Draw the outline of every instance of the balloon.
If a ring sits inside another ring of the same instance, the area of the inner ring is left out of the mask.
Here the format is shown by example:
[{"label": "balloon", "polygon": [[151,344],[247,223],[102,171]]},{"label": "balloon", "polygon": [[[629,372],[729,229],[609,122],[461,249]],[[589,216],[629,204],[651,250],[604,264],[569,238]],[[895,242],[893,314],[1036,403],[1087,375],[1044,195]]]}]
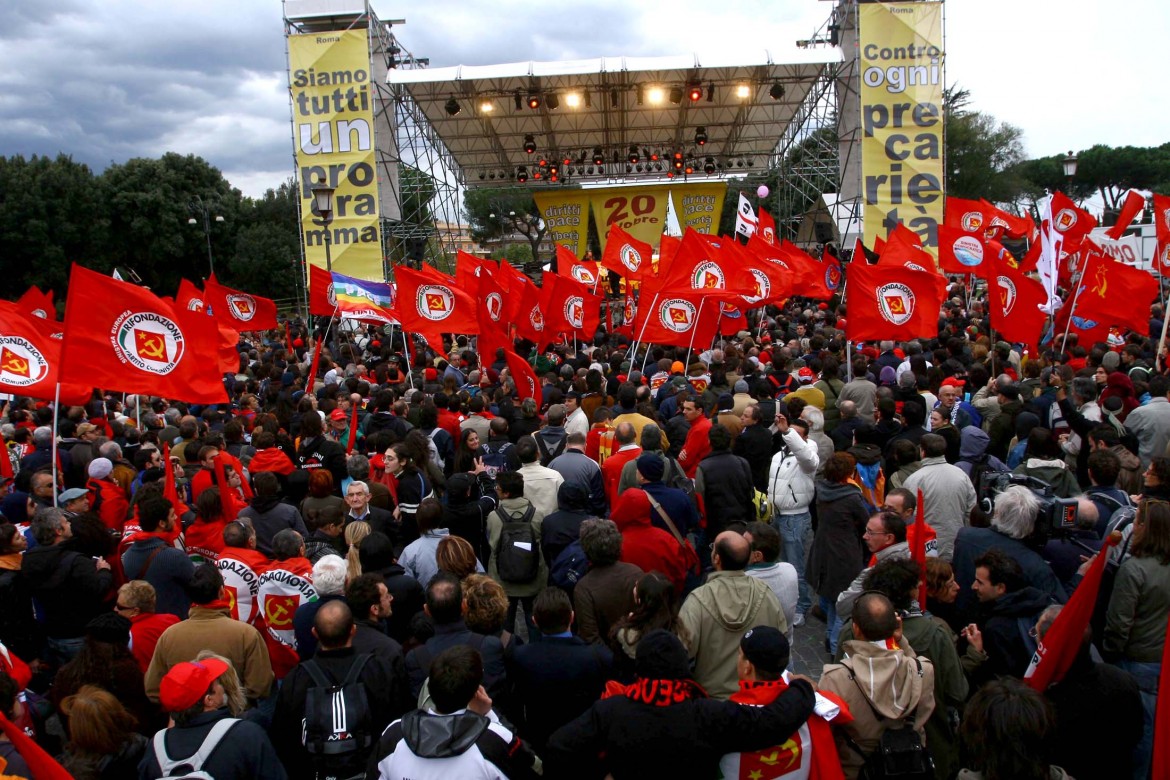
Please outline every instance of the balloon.
[{"label": "balloon", "polygon": [[760,185],[757,190],[757,194],[759,198],[767,198],[770,192],[769,188],[765,185]]}]

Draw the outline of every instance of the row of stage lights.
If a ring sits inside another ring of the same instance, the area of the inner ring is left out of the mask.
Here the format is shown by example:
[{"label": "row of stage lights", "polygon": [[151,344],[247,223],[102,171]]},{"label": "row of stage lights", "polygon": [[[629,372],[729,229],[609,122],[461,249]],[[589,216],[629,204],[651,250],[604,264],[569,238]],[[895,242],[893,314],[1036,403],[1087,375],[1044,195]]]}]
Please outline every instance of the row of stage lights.
[{"label": "row of stage lights", "polygon": [[535,157],[531,165],[518,166],[513,176],[503,171],[481,171],[478,176],[480,180],[506,180],[510,178],[523,184],[531,178],[536,181],[558,182],[574,176],[612,176],[624,174],[663,174],[669,178],[679,175],[689,175],[699,171],[711,176],[717,172],[754,167],[755,161],[752,157],[718,159],[712,156],[701,157],[678,151],[662,155],[656,151],[644,150],[639,156],[637,147],[631,147],[624,160],[616,152],[608,162],[602,148],[596,147],[590,156],[583,155],[575,159],[567,156],[551,160],[544,156]]},{"label": "row of stage lights", "polygon": [[[701,101],[705,94],[707,102],[714,102],[716,87],[712,82],[705,89],[699,82],[690,82],[685,87],[676,85],[672,87],[636,85],[637,105],[663,105],[667,101],[678,106],[685,99],[692,103]],[[530,110],[539,110],[543,104],[548,110],[558,110],[561,104],[561,95],[556,92],[529,92],[515,91],[512,95],[515,111],[522,111],[526,105]],[[566,92],[563,96],[566,107],[572,109],[593,107],[591,93],[587,90]],[[445,112],[453,117],[461,113],[462,106],[455,96],[451,96],[444,105]],[[772,100],[780,101],[787,91],[781,82],[773,82],[767,92]],[[752,97],[753,87],[748,84],[739,84],[734,87],[734,93],[737,99],[744,100]],[[497,105],[490,99],[482,99],[479,103],[479,113],[493,113]],[[620,91],[612,88],[609,92],[611,107],[616,108],[620,105]]]}]

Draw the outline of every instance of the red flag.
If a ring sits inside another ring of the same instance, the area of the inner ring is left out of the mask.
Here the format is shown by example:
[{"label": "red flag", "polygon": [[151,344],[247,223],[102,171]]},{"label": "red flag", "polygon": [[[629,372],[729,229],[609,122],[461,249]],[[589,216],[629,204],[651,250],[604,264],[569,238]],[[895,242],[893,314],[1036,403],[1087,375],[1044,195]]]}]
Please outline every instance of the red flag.
[{"label": "red flag", "polygon": [[1120,210],[1115,224],[1106,230],[1106,235],[1113,240],[1117,240],[1121,238],[1136,216],[1141,213],[1145,205],[1145,199],[1137,190],[1130,189]]},{"label": "red flag", "polygon": [[671,235],[667,234],[663,234],[660,239],[659,250],[659,257],[655,269],[662,267],[672,262],[681,245],[681,237]]},{"label": "red flag", "polygon": [[926,540],[926,534],[924,530],[926,526],[924,508],[924,499],[921,487],[917,491],[916,517],[915,523],[918,527],[913,537],[911,549],[911,559],[918,566],[920,579],[919,583],[918,600],[920,609],[925,610],[927,599]]},{"label": "red flag", "polygon": [[987,220],[984,230],[985,238],[991,239],[1000,237],[1001,233],[1013,238],[1030,237],[1035,229],[1035,225],[1030,216],[1019,216],[1010,214],[997,207],[986,200],[981,200]]},{"label": "red flag", "polygon": [[171,461],[169,444],[163,441],[163,454],[165,478],[163,496],[170,501],[178,517],[182,517],[190,509],[180,498],[177,489],[173,462]]},{"label": "red flag", "polygon": [[16,302],[17,307],[25,312],[41,319],[56,321],[56,310],[52,291],[42,292],[37,286],[31,286]]},{"label": "red flag", "polygon": [[[0,392],[47,400],[54,399],[57,385],[60,380],[62,341],[54,337],[60,328],[57,323],[30,314],[16,303],[0,301]],[[84,405],[92,396],[92,385],[70,383],[61,385],[61,402],[67,405]]]},{"label": "red flag", "polygon": [[601,262],[601,266],[616,272],[628,280],[641,281],[651,278],[651,265],[653,250],[650,245],[631,236],[616,224],[610,224],[609,230]]},{"label": "red flag", "polygon": [[725,260],[723,246],[735,239],[709,237],[688,228],[683,238],[679,249],[669,264],[660,264],[656,278],[645,283],[646,289],[663,290],[694,290],[701,294],[728,291],[736,295],[749,295],[755,292],[755,280],[746,270],[734,262],[734,255]]},{"label": "red flag", "polygon": [[533,398],[539,409],[543,401],[540,381],[531,365],[510,349],[505,349],[505,359],[510,373],[516,386],[517,395],[520,399]]},{"label": "red flag", "polygon": [[791,290],[792,295],[824,300],[831,298],[835,295],[843,279],[839,262],[833,259],[819,260],[813,257],[790,242],[783,240],[780,245],[781,258],[798,276],[801,285]]},{"label": "red flag", "polygon": [[31,772],[31,776],[39,780],[73,780],[73,775],[67,771],[47,752],[30,737],[18,726],[0,713],[0,729],[12,744]]},{"label": "red flag", "polygon": [[184,278],[181,281],[175,297],[175,302],[178,307],[190,311],[195,311],[199,312],[204,311],[204,302],[203,295],[193,283]]},{"label": "red flag", "polygon": [[775,220],[766,210],[761,207],[758,214],[759,228],[757,232],[766,243],[773,244],[777,244]]},{"label": "red flag", "polygon": [[1148,305],[1159,297],[1159,284],[1157,279],[1148,273],[1113,260],[1103,255],[1092,255],[1085,263],[1085,271],[1081,281],[1082,286],[1072,315],[1102,320],[1109,325],[1121,325],[1142,333],[1148,326]]},{"label": "red flag", "polygon": [[721,314],[719,301],[703,296],[696,296],[693,292],[663,291],[650,295],[644,292],[638,307],[634,330],[639,343],[655,343],[676,346],[701,345],[705,349],[709,346],[717,331]]},{"label": "red flag", "polygon": [[476,280],[478,295],[476,296],[480,335],[478,343],[482,353],[489,361],[497,348],[510,346],[508,337],[509,325],[506,316],[506,295],[495,276],[485,266]]},{"label": "red flag", "polygon": [[1170,695],[1165,695],[1170,689],[1170,623],[1168,621],[1161,662],[1159,689],[1163,694],[1157,698],[1154,725],[1152,767],[1153,772],[1152,777],[1159,778],[1170,778]]},{"label": "red flag", "polygon": [[186,311],[162,300],[144,288],[119,281],[73,264],[66,307],[64,348],[62,354],[61,381],[100,387],[121,392],[162,395],[168,398],[198,403],[223,403],[227,397],[217,362],[207,360],[207,356],[217,354],[217,337],[215,321],[201,314]]},{"label": "red flag", "polygon": [[309,308],[310,314],[320,316],[332,316],[337,306],[337,301],[333,289],[333,281],[332,274],[324,267],[310,264],[309,279]]},{"label": "red flag", "polygon": [[932,272],[911,270],[899,265],[881,265],[851,264],[846,282],[846,296],[850,308],[846,329],[847,338],[856,341],[891,339],[902,340],[922,337],[931,338],[938,334],[938,318],[945,292],[937,283],[938,275]]},{"label": "red flag", "polygon": [[558,275],[572,279],[588,287],[590,293],[595,293],[600,279],[600,267],[596,262],[578,260],[570,250],[562,246],[557,246],[558,270]]},{"label": "red flag", "polygon": [[546,272],[543,276],[542,283],[548,289],[546,303],[551,332],[555,333],[562,332],[585,339],[592,339],[600,324],[600,309],[601,299],[591,293],[588,286],[576,280]]},{"label": "red flag", "polygon": [[213,276],[207,279],[204,285],[204,305],[221,322],[238,331],[260,331],[277,327],[276,306],[274,300],[236,290],[219,284]]},{"label": "red flag", "polygon": [[399,320],[405,329],[433,337],[427,340],[434,342],[434,335],[441,333],[477,334],[479,329],[476,305],[471,295],[445,280],[442,274],[417,271],[400,266],[396,270],[396,278],[398,287],[397,312]]},{"label": "red flag", "polygon": [[1051,203],[1052,223],[1053,229],[1065,237],[1065,251],[1072,251],[1071,247],[1077,244],[1095,228],[1097,223],[1096,219],[1082,209],[1073,201],[1059,191],[1053,194]]},{"label": "red flag", "polygon": [[1059,682],[1072,664],[1080,650],[1085,629],[1089,625],[1096,603],[1106,562],[1109,556],[1109,549],[1120,539],[1120,533],[1115,532],[1107,537],[1082,580],[1076,587],[1067,603],[1056,617],[1042,639],[1024,676],[1024,681],[1035,690],[1042,693],[1052,684]]},{"label": "red flag", "polygon": [[985,277],[989,274],[989,253],[982,232],[968,232],[942,223],[938,228],[939,268],[946,273],[970,274]]},{"label": "red flag", "polygon": [[521,290],[510,293],[516,302],[514,321],[517,334],[535,343],[539,349],[553,340],[555,333],[549,326],[548,307],[548,291],[529,282]]},{"label": "red flag", "polygon": [[945,276],[937,271],[933,257],[920,246],[908,243],[903,237],[898,240],[887,242],[881,255],[878,265],[883,267],[900,266],[914,271],[923,272],[931,275],[939,289],[938,293],[940,300],[944,298],[948,283]]},{"label": "red flag", "polygon": [[307,393],[313,394],[319,366],[319,362],[323,344],[323,340],[318,338],[315,346],[309,374],[305,389]]},{"label": "red flag", "polygon": [[990,220],[983,202],[959,198],[947,197],[945,203],[945,211],[944,224],[950,227],[966,233],[976,233],[982,235],[985,229],[990,227]]},{"label": "red flag", "polygon": [[781,258],[776,247],[763,241],[757,234],[753,234],[746,247],[738,251],[742,265],[751,275],[755,283],[755,290],[753,294],[743,296],[748,308],[751,308],[777,302],[789,297],[793,288],[796,275]]},{"label": "red flag", "polygon": [[1047,301],[1047,295],[1040,281],[1030,278],[1004,261],[994,265],[988,307],[991,327],[1008,341],[1020,343],[1036,349],[1048,316],[1038,308]]},{"label": "red flag", "polygon": [[358,403],[351,403],[351,415],[349,423],[349,428],[346,449],[346,454],[352,454],[356,443],[357,433]]},{"label": "red flag", "polygon": [[486,262],[462,250],[457,250],[455,279],[458,287],[464,290],[475,290],[475,281],[481,274],[481,270]]},{"label": "red flag", "polygon": [[1157,246],[1156,255],[1158,271],[1164,276],[1170,275],[1170,196],[1153,194],[1153,218],[1155,225]]}]

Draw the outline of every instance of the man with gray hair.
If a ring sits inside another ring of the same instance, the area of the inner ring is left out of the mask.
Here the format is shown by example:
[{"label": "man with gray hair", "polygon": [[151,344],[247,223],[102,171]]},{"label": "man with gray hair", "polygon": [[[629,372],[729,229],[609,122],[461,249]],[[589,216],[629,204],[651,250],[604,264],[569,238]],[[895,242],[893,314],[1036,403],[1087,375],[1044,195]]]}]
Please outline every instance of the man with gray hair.
[{"label": "man with gray hair", "polygon": [[565,484],[574,484],[585,491],[587,498],[587,509],[596,516],[605,516],[608,512],[608,501],[601,467],[585,454],[586,436],[578,431],[567,435],[565,450],[549,463],[549,468],[562,475]]},{"label": "man with gray hair", "polygon": [[[975,595],[970,588],[975,579],[975,560],[991,549],[997,548],[1018,563],[1023,573],[1025,584],[1036,588],[1059,603],[1065,603],[1067,596],[1064,588],[1049,563],[1027,542],[1033,536],[1040,506],[1039,500],[1033,492],[1021,485],[1010,485],[995,497],[995,505],[990,528],[967,527],[959,530],[954,541],[952,562],[956,581],[960,587],[957,605],[961,615],[975,606]],[[940,548],[942,535],[940,530],[939,534]]]},{"label": "man with gray hair", "polygon": [[296,610],[293,617],[293,625],[297,643],[297,653],[301,660],[309,659],[316,653],[316,639],[313,635],[312,630],[315,617],[320,607],[329,601],[344,598],[348,569],[345,559],[337,555],[326,555],[313,564],[311,580],[313,587],[317,594],[318,600],[301,604]]},{"label": "man with gray hair", "polygon": [[[643,449],[636,441],[636,432],[633,425],[628,422],[624,422],[617,426],[614,432],[614,441],[617,449],[608,456],[601,465],[607,498],[611,507],[614,505],[621,490],[619,489],[626,465],[630,463],[643,453]],[[659,437],[658,429],[655,425],[654,437]],[[627,487],[632,486],[636,483],[631,482]],[[656,438],[655,447],[659,443]]]},{"label": "man with gray hair", "polygon": [[924,434],[919,441],[922,458],[920,468],[908,477],[902,486],[913,493],[922,490],[925,522],[936,530],[940,557],[947,561],[951,559],[957,534],[961,528],[968,525],[971,511],[975,505],[977,498],[974,486],[965,472],[946,461],[947,440],[937,434]]},{"label": "man with gray hair", "polygon": [[86,626],[90,620],[107,610],[103,600],[114,583],[110,564],[102,558],[94,558],[67,549],[64,543],[72,538],[71,523],[62,510],[55,508],[42,508],[34,515],[30,530],[38,545],[24,554],[21,563],[21,574],[32,596],[40,604],[50,660],[63,664],[75,657],[85,644]]},{"label": "man with gray hair", "polygon": [[[52,454],[53,430],[48,426],[41,426],[33,430],[32,439],[35,450],[21,459],[20,470],[27,470],[31,473],[43,468],[52,466],[53,458]],[[59,467],[62,472],[68,472],[71,464],[71,459],[68,451],[58,450]]]}]

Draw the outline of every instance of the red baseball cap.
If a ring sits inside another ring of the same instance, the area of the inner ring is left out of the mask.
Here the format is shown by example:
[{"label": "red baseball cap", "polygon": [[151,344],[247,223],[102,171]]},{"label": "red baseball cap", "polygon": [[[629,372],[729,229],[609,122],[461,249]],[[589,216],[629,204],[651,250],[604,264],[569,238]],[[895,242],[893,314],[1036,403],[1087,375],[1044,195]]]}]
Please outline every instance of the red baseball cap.
[{"label": "red baseball cap", "polygon": [[335,421],[339,420],[343,420],[347,419],[347,416],[343,410],[339,409],[334,409],[330,414],[330,419]]},{"label": "red baseball cap", "polygon": [[193,706],[203,698],[213,683],[228,670],[228,663],[214,658],[207,658],[200,661],[178,663],[165,675],[160,684],[159,695],[160,703],[166,712],[171,713],[181,712]]}]

